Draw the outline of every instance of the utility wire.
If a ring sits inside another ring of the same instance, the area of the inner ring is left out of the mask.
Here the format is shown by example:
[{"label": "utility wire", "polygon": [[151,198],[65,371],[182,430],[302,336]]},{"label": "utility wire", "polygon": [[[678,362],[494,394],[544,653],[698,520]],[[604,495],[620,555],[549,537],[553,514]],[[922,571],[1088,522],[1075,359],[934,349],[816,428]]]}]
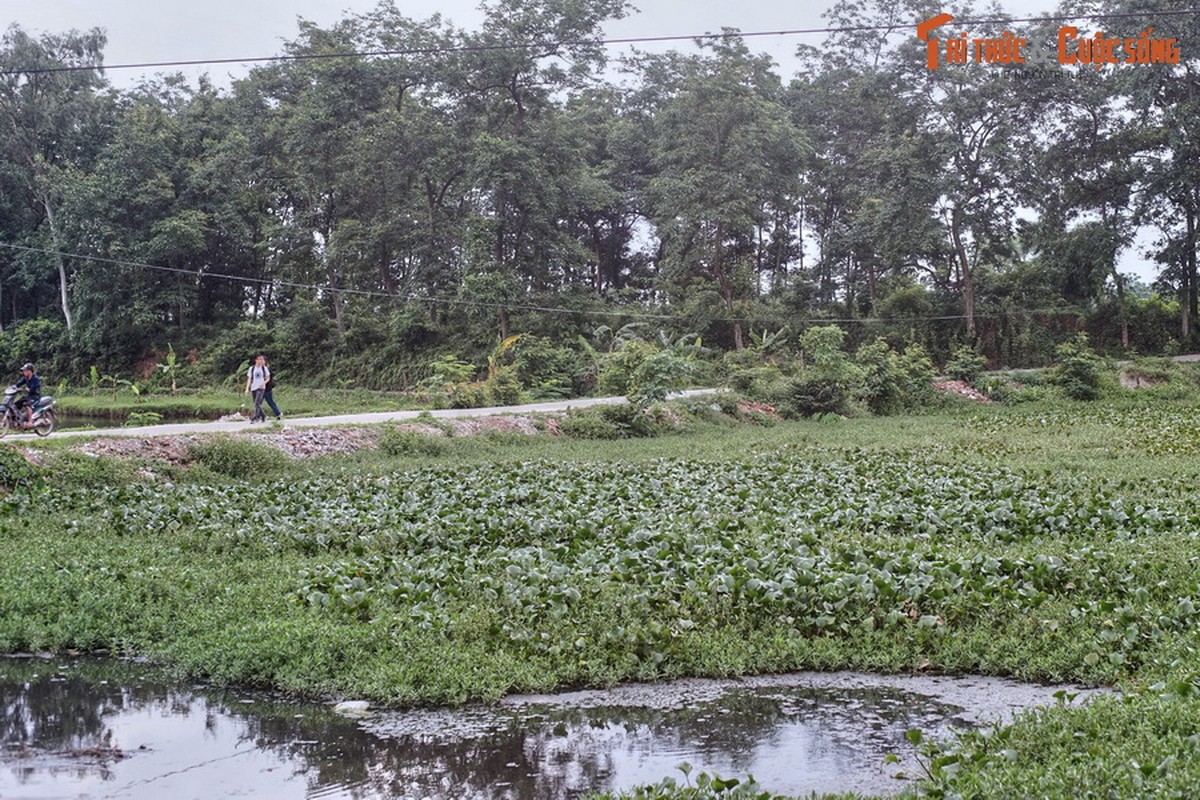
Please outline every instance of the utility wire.
[{"label": "utility wire", "polygon": [[[80,254],[0,242],[0,248],[120,266],[185,275],[199,279],[208,278],[258,285],[315,291],[325,293],[392,301],[420,303],[569,315],[628,318],[662,321],[678,320],[680,316],[625,310],[588,310],[515,303],[511,304],[453,298],[390,294],[382,291],[328,287],[324,285],[186,269],[113,258]],[[782,317],[778,315],[761,315],[741,317],[713,317],[712,321],[729,323],[763,321],[805,323],[869,323],[890,324],[966,320],[965,314],[893,318],[873,317]],[[1055,307],[1042,309],[1023,309],[1022,314],[1086,314],[1086,309]],[[1006,314],[973,314],[974,319],[1000,319]]]},{"label": "utility wire", "polygon": [[[277,62],[295,62],[344,58],[375,58],[454,53],[499,51],[532,48],[555,50],[562,47],[583,46],[609,46],[686,41],[721,40],[757,37],[868,32],[891,32],[916,25],[910,26],[891,24],[811,28],[765,31],[712,33],[596,39],[563,40],[548,42],[477,44],[416,48],[261,56],[127,63],[108,65],[39,67],[2,70],[0,76],[23,75],[100,70],[140,69]],[[994,25],[998,24],[1062,22],[1087,19],[1097,21],[1135,18],[1140,19],[1182,16],[1200,14],[1200,8],[1151,12],[1122,12],[1094,15],[1074,15],[964,20],[953,20],[956,27]]]}]

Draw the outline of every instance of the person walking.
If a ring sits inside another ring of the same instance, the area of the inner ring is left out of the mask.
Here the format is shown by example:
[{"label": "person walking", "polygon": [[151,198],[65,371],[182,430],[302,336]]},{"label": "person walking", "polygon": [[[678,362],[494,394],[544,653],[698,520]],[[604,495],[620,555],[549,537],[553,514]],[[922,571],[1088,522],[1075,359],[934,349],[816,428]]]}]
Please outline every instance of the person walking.
[{"label": "person walking", "polygon": [[269,362],[264,356],[263,358],[264,363],[267,367],[268,371],[268,376],[267,381],[264,387],[264,395],[263,400],[271,409],[275,416],[276,421],[282,421],[282,414],[273,397],[273,390],[275,386],[275,381],[273,376],[270,371]]},{"label": "person walking", "polygon": [[266,359],[264,355],[260,354],[255,357],[253,365],[248,369],[245,393],[253,396],[254,408],[250,423],[265,421],[265,416],[262,407],[266,391],[266,386],[270,378],[270,371],[266,364]]}]

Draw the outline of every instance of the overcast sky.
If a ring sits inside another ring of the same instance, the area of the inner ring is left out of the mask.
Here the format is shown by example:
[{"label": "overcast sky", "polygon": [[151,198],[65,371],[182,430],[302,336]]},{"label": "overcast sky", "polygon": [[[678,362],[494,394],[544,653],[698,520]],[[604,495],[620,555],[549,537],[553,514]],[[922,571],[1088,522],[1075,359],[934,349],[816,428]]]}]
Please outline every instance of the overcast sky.
[{"label": "overcast sky", "polygon": [[[3,24],[15,23],[31,32],[58,32],[99,27],[107,31],[106,65],[269,56],[282,53],[282,43],[295,37],[300,17],[326,27],[349,13],[365,13],[375,8],[379,0],[160,0],[156,4],[140,0],[0,0]],[[608,38],[687,35],[718,31],[723,27],[735,27],[744,32],[804,29],[823,26],[823,12],[834,3],[829,0],[633,0],[639,11],[606,27]],[[437,12],[460,28],[476,29],[482,19],[477,0],[396,0],[397,7],[410,18],[425,19]],[[108,70],[108,79],[119,87],[132,86],[157,72],[181,72],[187,75],[209,74],[219,86],[247,73],[248,65],[224,64],[164,70]],[[769,53],[781,66],[780,73],[786,79],[792,74],[792,56],[798,43],[819,44],[821,35],[750,37],[746,43],[754,50]],[[1013,16],[1029,16],[1051,11],[1056,0],[1001,0],[1001,6]],[[1120,268],[1148,279],[1156,272],[1133,251],[1125,252]],[[688,41],[659,46],[639,45],[641,49],[689,48]],[[614,56],[623,49],[613,47]]]},{"label": "overcast sky", "polygon": [[[53,32],[100,27],[109,35],[104,61],[110,65],[153,62],[267,56],[281,53],[283,41],[295,37],[299,17],[327,26],[348,13],[365,13],[377,6],[377,0],[160,0],[156,4],[138,0],[0,0],[1,18],[31,31]],[[822,12],[833,3],[826,0],[634,0],[640,10],[606,27],[609,38],[698,34],[732,26],[744,32],[788,30],[822,26]],[[419,20],[438,12],[461,28],[476,29],[481,21],[477,0],[396,0],[401,13]],[[822,37],[810,35],[749,38],[750,47],[769,53],[785,66],[798,43],[818,43]],[[247,68],[237,65],[217,65],[177,71],[194,74],[208,72],[219,85],[228,84],[228,78],[244,75]],[[1004,0],[1003,7],[1014,15],[1037,13],[1053,7],[1053,0]],[[108,77],[118,86],[136,84],[146,71],[111,70]],[[686,49],[687,42],[670,45]]]}]

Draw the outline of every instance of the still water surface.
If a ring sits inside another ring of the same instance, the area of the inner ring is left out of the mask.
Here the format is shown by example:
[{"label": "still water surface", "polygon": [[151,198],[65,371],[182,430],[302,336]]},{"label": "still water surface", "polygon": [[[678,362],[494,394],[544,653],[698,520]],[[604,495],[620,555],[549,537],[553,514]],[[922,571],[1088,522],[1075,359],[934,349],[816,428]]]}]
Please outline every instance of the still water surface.
[{"label": "still water surface", "polygon": [[[842,791],[882,794],[897,792],[906,784],[895,773],[916,770],[903,732],[916,727],[933,736],[1004,719],[1023,707],[1053,704],[1055,687],[1039,687],[981,678],[894,678],[848,673],[810,673],[729,681],[694,680],[544,696],[514,696],[493,707],[377,713],[352,720],[320,704],[300,704],[275,696],[172,683],[151,667],[101,659],[0,659],[0,712],[5,744],[0,752],[0,798],[202,798],[229,797],[386,799],[390,798],[552,800],[683,776],[676,768],[682,762],[726,776],[754,775],[764,789],[787,795]],[[901,766],[882,763],[889,752],[902,756]]]}]

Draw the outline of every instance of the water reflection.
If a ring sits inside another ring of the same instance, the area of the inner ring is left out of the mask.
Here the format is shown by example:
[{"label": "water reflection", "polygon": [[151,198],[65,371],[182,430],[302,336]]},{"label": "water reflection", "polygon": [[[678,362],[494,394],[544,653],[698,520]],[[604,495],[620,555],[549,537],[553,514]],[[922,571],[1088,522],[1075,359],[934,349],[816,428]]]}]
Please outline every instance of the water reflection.
[{"label": "water reflection", "polygon": [[177,686],[151,668],[106,660],[0,660],[3,748],[0,754],[0,798],[101,797],[110,798],[243,796],[350,798],[478,798],[514,800],[575,797],[603,788],[624,788],[674,775],[681,760],[728,776],[751,773],[770,791],[799,795],[817,791],[894,792],[903,786],[882,765],[887,752],[907,752],[902,733],[913,726],[935,735],[1003,713],[1011,707],[1051,701],[1052,690],[981,680],[894,686],[871,676],[804,675],[731,682],[691,681],[552,696],[512,697],[495,707],[379,714],[360,723],[339,717],[322,705],[300,705],[277,697]]}]

